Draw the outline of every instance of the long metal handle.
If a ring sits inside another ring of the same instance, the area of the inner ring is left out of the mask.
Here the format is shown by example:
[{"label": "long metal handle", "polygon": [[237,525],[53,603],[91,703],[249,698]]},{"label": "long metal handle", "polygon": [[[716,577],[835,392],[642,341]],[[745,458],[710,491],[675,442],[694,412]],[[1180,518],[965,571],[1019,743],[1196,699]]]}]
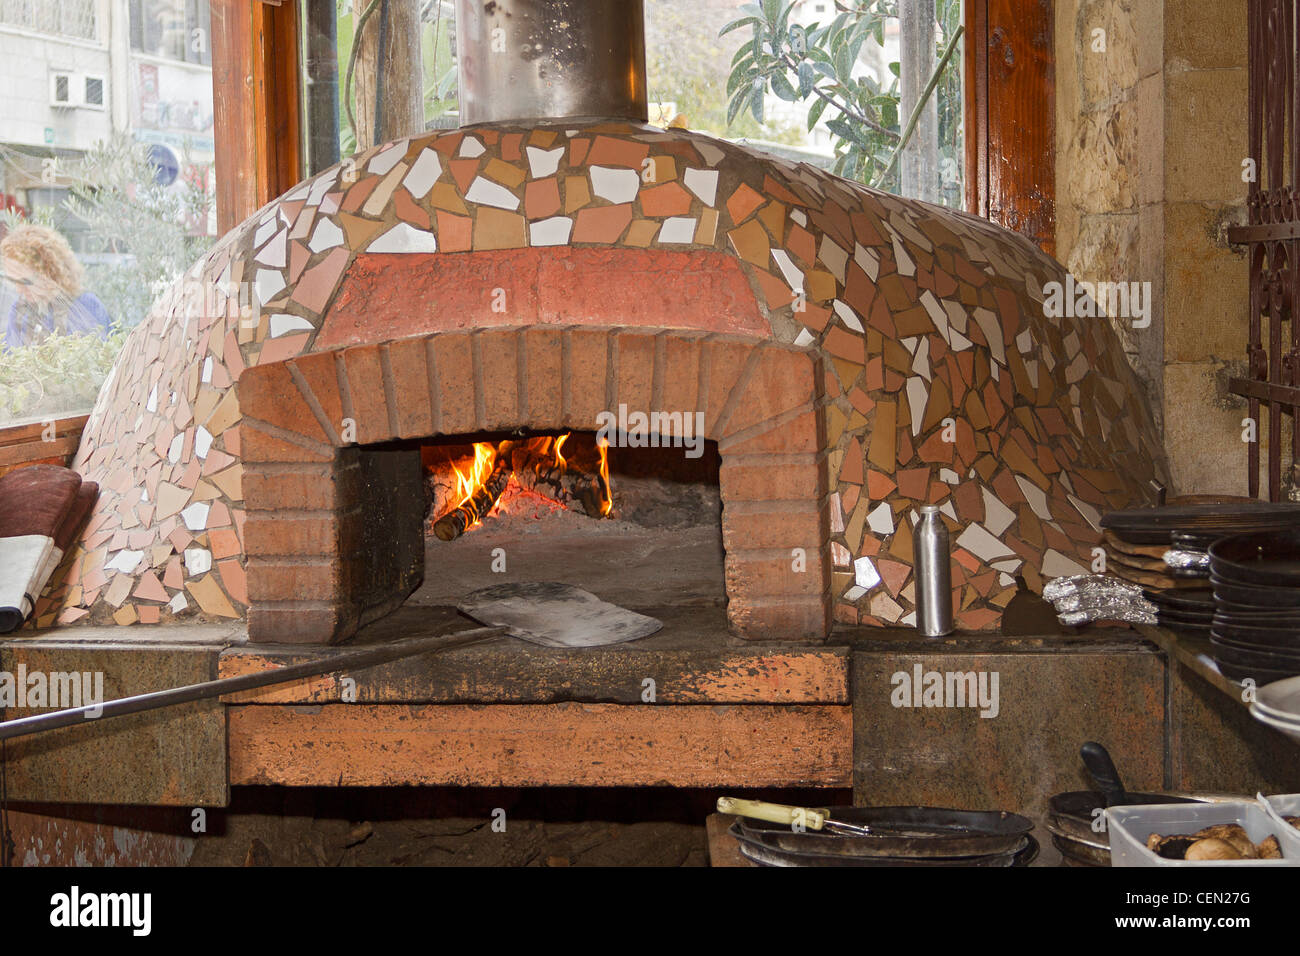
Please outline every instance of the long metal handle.
[{"label": "long metal handle", "polygon": [[0,741],[80,724],[87,719],[103,719],[122,716],[259,688],[346,669],[358,669],[417,655],[478,643],[506,633],[505,627],[483,627],[451,634],[411,639],[360,649],[257,673],[213,680],[84,706],[0,722]]}]

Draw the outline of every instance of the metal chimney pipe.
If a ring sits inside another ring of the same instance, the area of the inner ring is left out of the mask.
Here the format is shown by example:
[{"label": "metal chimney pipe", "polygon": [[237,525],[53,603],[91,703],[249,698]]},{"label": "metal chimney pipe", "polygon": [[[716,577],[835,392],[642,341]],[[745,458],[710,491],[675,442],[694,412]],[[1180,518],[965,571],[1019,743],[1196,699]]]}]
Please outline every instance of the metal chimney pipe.
[{"label": "metal chimney pipe", "polygon": [[456,31],[461,125],[491,122],[620,119],[647,122],[644,14],[642,0],[456,0]]}]

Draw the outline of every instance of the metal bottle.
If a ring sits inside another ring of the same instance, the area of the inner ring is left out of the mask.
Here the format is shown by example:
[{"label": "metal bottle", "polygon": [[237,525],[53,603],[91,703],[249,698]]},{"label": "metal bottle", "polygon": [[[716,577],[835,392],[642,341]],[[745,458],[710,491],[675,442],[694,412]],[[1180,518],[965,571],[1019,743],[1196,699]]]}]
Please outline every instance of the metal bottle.
[{"label": "metal bottle", "polygon": [[916,603],[916,627],[919,632],[928,637],[937,637],[951,633],[953,629],[949,532],[936,505],[922,505],[919,510],[920,517],[913,532]]}]

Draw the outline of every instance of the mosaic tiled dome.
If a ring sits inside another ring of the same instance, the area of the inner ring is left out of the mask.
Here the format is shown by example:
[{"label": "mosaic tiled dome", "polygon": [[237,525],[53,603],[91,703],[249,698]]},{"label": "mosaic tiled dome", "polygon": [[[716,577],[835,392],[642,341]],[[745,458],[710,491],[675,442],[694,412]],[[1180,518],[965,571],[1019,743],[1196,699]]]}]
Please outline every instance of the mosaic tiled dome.
[{"label": "mosaic tiled dome", "polygon": [[[103,492],[78,545],[38,605],[38,623],[240,618],[247,612],[239,403],[233,385],[244,369],[354,342],[388,340],[471,323],[382,280],[386,255],[417,263],[420,274],[474,276],[474,251],[517,252],[521,264],[588,250],[646,262],[647,287],[595,293],[654,297],[654,277],[673,282],[688,254],[706,254],[699,281],[724,282],[734,272],[745,308],[729,315],[654,315],[655,326],[754,333],[822,354],[824,374],[821,399],[830,487],[830,557],[834,619],[845,623],[907,624],[913,611],[911,514],[919,503],[937,502],[953,527],[957,624],[970,630],[994,627],[1020,573],[1032,583],[1085,568],[1099,536],[1100,512],[1147,498],[1149,479],[1167,480],[1159,442],[1140,389],[1106,320],[1044,317],[1042,285],[1065,278],[1062,267],[1022,237],[975,218],[878,192],[705,135],[614,123],[573,127],[484,126],[405,139],[361,154],[296,187],[237,227],[165,294],[128,340],[87,424],[74,466]],[[588,306],[582,315],[495,315],[490,321],[603,323]],[[260,309],[241,321],[239,284],[256,289]]]}]

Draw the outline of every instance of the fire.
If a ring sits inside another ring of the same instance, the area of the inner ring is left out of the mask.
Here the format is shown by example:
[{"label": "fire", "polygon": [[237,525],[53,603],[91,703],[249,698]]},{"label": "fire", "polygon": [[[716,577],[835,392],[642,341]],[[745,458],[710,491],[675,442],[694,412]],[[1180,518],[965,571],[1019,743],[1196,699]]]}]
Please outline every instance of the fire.
[{"label": "fire", "polygon": [[443,513],[432,524],[432,531],[443,540],[451,540],[479,525],[484,517],[499,513],[508,501],[517,500],[521,494],[550,502],[553,507],[580,510],[593,517],[608,517],[613,511],[607,441],[585,442],[581,440],[566,446],[573,434],[567,433],[473,444],[473,459],[463,455],[458,459],[446,460],[441,472],[430,462],[430,482],[442,491],[435,492],[435,506]]},{"label": "fire", "polygon": [[609,478],[608,455],[609,442],[602,438],[597,441],[599,457],[599,474],[602,485],[602,495],[600,506],[602,517],[607,517],[613,512],[613,497]]}]

